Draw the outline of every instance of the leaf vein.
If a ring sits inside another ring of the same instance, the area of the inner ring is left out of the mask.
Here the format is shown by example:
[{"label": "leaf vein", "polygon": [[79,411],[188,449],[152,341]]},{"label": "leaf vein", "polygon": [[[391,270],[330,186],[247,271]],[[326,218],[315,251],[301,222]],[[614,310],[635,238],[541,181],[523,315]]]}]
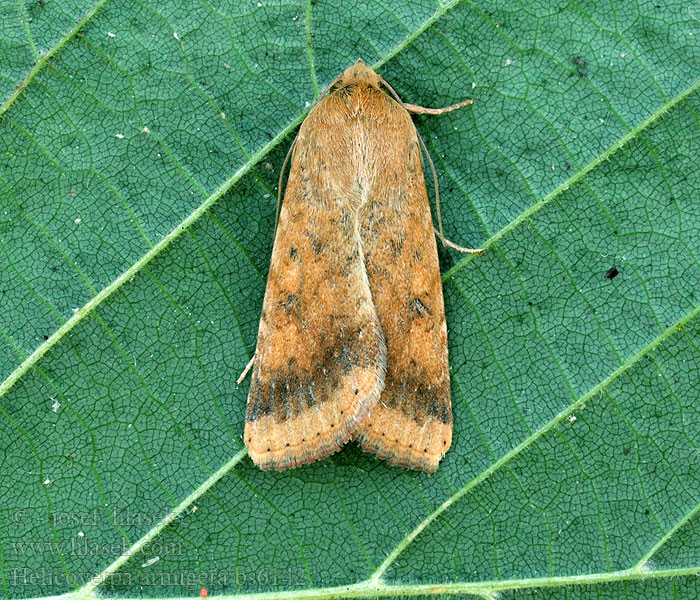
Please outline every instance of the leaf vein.
[{"label": "leaf vein", "polygon": [[29,84],[48,63],[51,58],[67,43],[74,38],[87,22],[92,19],[99,10],[106,4],[107,0],[99,0],[74,27],[40,58],[15,90],[0,107],[0,117],[5,114]]},{"label": "leaf vein", "polygon": [[411,543],[433,522],[461,498],[525,450],[533,443],[565,419],[581,406],[603,391],[638,362],[700,314],[700,304],[698,304],[676,323],[667,328],[659,335],[633,355],[601,381],[525,439],[469,481],[453,495],[446,500],[411,531],[394,549],[370,578],[374,582],[379,582],[387,570]]},{"label": "leaf vein", "polygon": [[[700,78],[687,88],[652,113],[643,121],[634,127],[576,173],[562,183],[536,203],[531,206],[489,238],[482,246],[485,251],[522,223],[526,221],[540,210],[575,184],[614,154],[644,130],[653,124],[666,113],[700,88]],[[479,255],[471,254],[458,262],[443,275],[443,282],[452,277],[475,259]]]}]

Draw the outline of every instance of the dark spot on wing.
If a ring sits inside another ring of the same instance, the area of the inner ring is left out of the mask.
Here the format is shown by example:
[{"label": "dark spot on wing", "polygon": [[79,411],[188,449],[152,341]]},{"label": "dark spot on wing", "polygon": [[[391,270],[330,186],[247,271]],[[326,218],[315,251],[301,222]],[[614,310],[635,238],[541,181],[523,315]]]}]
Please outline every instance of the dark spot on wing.
[{"label": "dark spot on wing", "polygon": [[286,300],[278,302],[278,305],[286,312],[284,313],[290,314],[294,309],[298,310],[301,304],[299,296],[296,294],[289,294]]},{"label": "dark spot on wing", "polygon": [[426,314],[432,316],[432,312],[430,310],[420,299],[416,297],[411,301],[410,306],[412,310],[416,313],[419,318],[423,318]]},{"label": "dark spot on wing", "polygon": [[313,252],[317,255],[321,253],[323,249],[323,245],[321,242],[313,232],[307,231],[305,233],[306,237],[310,239],[312,243]]},{"label": "dark spot on wing", "polygon": [[398,379],[388,379],[381,398],[389,407],[401,411],[413,419],[421,427],[427,419],[437,420],[445,424],[452,424],[452,415],[449,386],[449,380],[437,381],[431,380],[425,372],[417,371],[411,373],[404,374]]},{"label": "dark spot on wing", "polygon": [[395,257],[401,254],[403,246],[403,240],[404,239],[400,238],[397,240],[391,239],[390,244],[393,256]]},{"label": "dark spot on wing", "polygon": [[262,373],[258,370],[254,375],[251,386],[246,415],[246,421],[254,421],[265,416],[273,415],[276,422],[283,422],[315,406],[319,406],[328,401],[333,395],[333,391],[342,386],[347,386],[347,393],[359,394],[351,380],[353,369],[370,369],[380,367],[383,356],[381,334],[378,330],[371,336],[363,327],[363,337],[359,336],[359,328],[349,327],[345,328],[340,325],[332,339],[318,338],[324,345],[309,343],[309,348],[319,347],[311,361],[313,368],[310,372],[302,369],[294,358],[290,358],[285,366],[273,372]]}]

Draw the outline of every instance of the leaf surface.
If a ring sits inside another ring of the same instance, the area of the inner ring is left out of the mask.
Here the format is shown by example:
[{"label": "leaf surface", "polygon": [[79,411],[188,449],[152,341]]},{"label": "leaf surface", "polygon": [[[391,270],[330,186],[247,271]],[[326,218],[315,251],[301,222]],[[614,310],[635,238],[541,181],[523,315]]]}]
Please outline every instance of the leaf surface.
[{"label": "leaf surface", "polygon": [[[384,2],[110,3],[6,3],[0,10],[0,584],[3,597],[199,597],[204,586],[211,595],[281,597],[481,596],[491,598],[685,598],[700,594],[700,412],[697,401],[700,354],[700,79],[700,24],[683,3],[569,3]],[[407,102],[437,107],[474,97],[473,107],[438,117],[415,118],[438,168],[445,235],[458,243],[487,248],[483,255],[465,257],[441,249],[455,415],[454,445],[433,477],[392,468],[351,446],[327,460],[285,473],[260,472],[247,458],[241,437],[248,384],[234,384],[254,348],[272,241],[278,172],[297,127],[324,86],[360,56],[375,67]]]}]

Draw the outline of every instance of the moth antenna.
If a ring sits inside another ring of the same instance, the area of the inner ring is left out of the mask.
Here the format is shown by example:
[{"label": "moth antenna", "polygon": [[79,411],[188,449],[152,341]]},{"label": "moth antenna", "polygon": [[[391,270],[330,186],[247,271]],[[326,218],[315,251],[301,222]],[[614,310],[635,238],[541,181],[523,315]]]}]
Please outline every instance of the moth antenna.
[{"label": "moth antenna", "polygon": [[[448,246],[459,251],[469,253],[483,253],[483,249],[472,249],[463,247],[456,244],[445,238],[442,225],[439,195],[439,186],[436,171],[433,162],[426,145],[417,129],[416,134],[430,166],[432,172],[434,183],[436,202],[436,210],[439,230],[435,230],[444,246]],[[384,79],[380,77],[381,82],[401,105],[407,111],[419,114],[430,114],[437,115],[454,110],[474,103],[471,99],[446,107],[437,109],[418,106],[404,103],[395,91]]]},{"label": "moth antenna", "polygon": [[427,148],[420,134],[416,129],[417,136],[428,160],[433,175],[436,201],[436,209],[439,228],[436,232],[440,238],[444,246],[450,247],[461,252],[475,254],[479,254],[483,253],[483,249],[473,249],[460,246],[445,238],[442,227],[439,194],[439,188],[436,171],[434,165]]},{"label": "moth antenna", "polygon": [[[447,245],[443,232],[439,199],[439,190],[437,176],[432,160],[425,144],[418,130],[416,128],[416,134],[429,163],[433,175],[436,200],[436,207],[439,229],[439,236],[444,246]],[[380,76],[381,83],[387,88],[402,107],[406,108],[407,105],[404,103],[392,87]],[[433,111],[437,109],[429,109]]]},{"label": "moth antenna", "polygon": [[401,105],[401,106],[405,108],[406,106],[402,100],[399,96],[391,86],[386,80],[380,76],[379,76],[381,84],[389,90],[394,97]]},{"label": "moth antenna", "polygon": [[439,231],[439,236],[444,246],[447,246],[447,241],[444,235],[442,226],[439,193],[439,186],[436,171],[433,162],[426,146],[420,134],[416,128],[416,132],[418,139],[425,154],[431,169],[434,181],[434,185],[436,202],[436,209]]}]

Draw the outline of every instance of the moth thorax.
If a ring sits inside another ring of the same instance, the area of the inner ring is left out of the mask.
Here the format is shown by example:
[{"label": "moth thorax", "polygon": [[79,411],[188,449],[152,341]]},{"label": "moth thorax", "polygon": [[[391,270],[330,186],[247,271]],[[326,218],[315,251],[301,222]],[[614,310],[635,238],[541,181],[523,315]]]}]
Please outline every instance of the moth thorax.
[{"label": "moth thorax", "polygon": [[345,71],[339,79],[337,86],[340,88],[359,83],[379,88],[381,81],[381,77],[365,64],[361,58],[356,63]]}]

